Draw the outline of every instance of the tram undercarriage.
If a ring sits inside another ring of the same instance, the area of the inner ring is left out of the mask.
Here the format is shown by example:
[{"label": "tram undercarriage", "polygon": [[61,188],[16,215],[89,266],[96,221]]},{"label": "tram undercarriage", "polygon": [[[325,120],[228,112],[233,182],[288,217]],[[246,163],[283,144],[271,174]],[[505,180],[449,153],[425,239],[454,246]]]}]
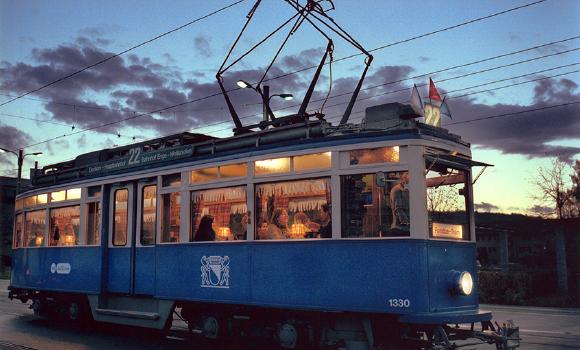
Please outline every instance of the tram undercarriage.
[{"label": "tram undercarriage", "polygon": [[[165,332],[173,331],[180,328],[178,322],[186,326],[189,333],[193,337],[215,342],[226,342],[230,344],[244,344],[254,342],[265,342],[270,346],[277,346],[282,349],[343,349],[347,350],[390,349],[413,349],[444,350],[457,349],[484,343],[496,345],[496,349],[507,350],[519,347],[519,329],[512,323],[494,326],[490,321],[481,321],[481,330],[477,330],[474,323],[463,325],[411,324],[399,323],[396,315],[361,314],[357,313],[301,311],[269,308],[186,302],[170,303],[168,311],[159,313],[155,321],[163,326],[158,328]],[[96,304],[90,302],[87,296],[13,289],[10,293],[11,299],[18,299],[25,303],[31,300],[30,308],[38,316],[70,322],[80,325],[100,320],[92,315],[104,312],[94,309]],[[109,318],[108,322],[137,326],[148,326],[139,322],[140,313],[119,310],[103,313],[110,317],[115,317],[116,323]],[[144,299],[137,301],[143,306]]]}]

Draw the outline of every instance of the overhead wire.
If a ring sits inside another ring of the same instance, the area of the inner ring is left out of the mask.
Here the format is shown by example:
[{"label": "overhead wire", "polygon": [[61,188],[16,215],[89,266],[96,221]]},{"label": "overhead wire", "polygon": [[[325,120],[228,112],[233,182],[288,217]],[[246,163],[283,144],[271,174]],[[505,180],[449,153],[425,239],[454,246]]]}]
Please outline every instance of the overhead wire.
[{"label": "overhead wire", "polygon": [[[436,34],[494,17],[542,3],[548,0],[540,0],[501,11],[488,15],[480,17],[457,24],[405,39],[378,47],[368,51],[372,52],[384,49],[399,44]],[[69,134],[49,139],[26,146],[29,147],[44,143],[83,132],[93,130],[104,127],[134,119],[149,114],[154,114],[177,107],[207,99],[223,94],[219,92],[199,98],[163,108],[153,111],[147,113],[143,113],[119,120],[119,121],[107,123],[100,126],[88,128]],[[268,81],[299,73],[305,70],[314,68],[317,66],[314,66],[299,70],[279,76],[263,80]],[[335,59],[334,62],[345,60],[359,55],[361,54],[357,54],[344,57],[339,59]],[[228,6],[230,7],[245,0],[241,0]],[[231,91],[239,90],[239,88],[228,90]],[[1,106],[12,101],[8,101],[0,105]],[[20,96],[23,97],[30,93],[28,93]],[[225,8],[218,10],[219,11],[225,9]]]}]

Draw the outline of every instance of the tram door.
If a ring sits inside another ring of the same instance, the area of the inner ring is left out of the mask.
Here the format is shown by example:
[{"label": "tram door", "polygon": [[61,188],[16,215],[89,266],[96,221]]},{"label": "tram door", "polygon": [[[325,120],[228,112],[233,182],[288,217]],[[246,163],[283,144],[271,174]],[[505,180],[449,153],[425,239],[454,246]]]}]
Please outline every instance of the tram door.
[{"label": "tram door", "polygon": [[143,180],[137,182],[133,182],[117,185],[111,187],[111,203],[110,207],[111,213],[109,221],[108,278],[107,288],[109,292],[115,293],[149,295],[154,294],[155,274],[155,242],[157,221],[156,216],[156,200],[157,188],[155,180]]}]

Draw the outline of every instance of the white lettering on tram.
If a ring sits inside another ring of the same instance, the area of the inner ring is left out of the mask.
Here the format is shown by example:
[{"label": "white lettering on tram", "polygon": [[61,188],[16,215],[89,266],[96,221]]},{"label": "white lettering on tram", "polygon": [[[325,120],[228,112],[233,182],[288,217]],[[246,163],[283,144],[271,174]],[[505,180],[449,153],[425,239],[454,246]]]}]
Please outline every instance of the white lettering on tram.
[{"label": "white lettering on tram", "polygon": [[71,265],[68,263],[61,263],[55,264],[57,263],[52,263],[51,266],[50,271],[51,269],[51,273],[64,274],[70,274],[71,270]]}]

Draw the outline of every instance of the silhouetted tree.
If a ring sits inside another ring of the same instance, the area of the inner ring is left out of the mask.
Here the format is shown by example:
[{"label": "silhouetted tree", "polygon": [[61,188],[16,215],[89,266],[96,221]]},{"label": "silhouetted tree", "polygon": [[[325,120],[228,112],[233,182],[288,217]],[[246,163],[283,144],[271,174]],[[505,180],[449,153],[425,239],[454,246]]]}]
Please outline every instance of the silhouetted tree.
[{"label": "silhouetted tree", "polygon": [[[568,164],[556,158],[554,158],[549,166],[539,168],[537,172],[536,177],[532,180],[532,184],[538,189],[537,194],[533,195],[533,198],[544,203],[550,203],[556,207],[556,214],[559,219],[578,216],[578,212],[575,199],[576,191],[573,184],[574,178],[577,174],[576,170]],[[572,175],[572,184],[568,180],[569,172],[574,169],[576,175]],[[580,170],[580,164],[577,160],[576,165]]]}]

